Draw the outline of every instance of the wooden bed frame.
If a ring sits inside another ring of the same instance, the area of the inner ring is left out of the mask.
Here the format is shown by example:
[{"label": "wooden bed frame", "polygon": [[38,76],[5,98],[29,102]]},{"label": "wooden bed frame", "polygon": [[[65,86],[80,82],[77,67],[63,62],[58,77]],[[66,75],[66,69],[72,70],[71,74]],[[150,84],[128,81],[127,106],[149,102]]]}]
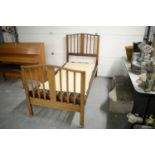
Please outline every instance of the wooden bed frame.
[{"label": "wooden bed frame", "polygon": [[[67,35],[66,38],[66,50],[67,62],[69,61],[69,57],[71,56],[75,56],[94,57],[96,61],[96,64],[89,83],[89,87],[87,93],[85,93],[85,81],[86,76],[84,71],[75,70],[58,66],[50,65],[40,65],[26,66],[22,66],[22,74],[23,86],[25,89],[25,91],[27,99],[27,105],[30,116],[33,116],[33,112],[32,105],[36,105],[45,106],[51,108],[80,112],[80,126],[83,127],[84,125],[84,108],[89,91],[93,80],[96,74],[97,70],[99,50],[99,35],[85,34],[81,33],[83,34],[77,34]],[[74,92],[70,93],[69,88],[69,79],[68,77],[69,73],[73,73],[73,88]],[[81,77],[80,82],[80,93],[76,92],[76,74],[80,74]],[[60,84],[60,91],[56,91],[56,86],[55,75],[59,73]],[[62,90],[62,82],[66,82],[66,91],[65,94]],[[62,81],[62,70],[66,72],[66,81]],[[49,90],[45,89],[45,82],[48,81],[49,86]],[[42,88],[40,89],[41,84]]]}]

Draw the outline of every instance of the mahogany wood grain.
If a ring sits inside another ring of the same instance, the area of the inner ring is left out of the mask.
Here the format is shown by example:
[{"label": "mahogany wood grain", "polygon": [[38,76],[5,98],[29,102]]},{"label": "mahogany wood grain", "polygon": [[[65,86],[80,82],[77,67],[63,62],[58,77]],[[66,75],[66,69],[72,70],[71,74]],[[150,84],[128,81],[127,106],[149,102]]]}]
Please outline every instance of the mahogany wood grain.
[{"label": "mahogany wood grain", "polygon": [[[2,64],[19,65],[19,66],[24,65],[42,64],[45,64],[45,58],[44,43],[3,43],[1,44],[0,45],[0,63]],[[5,69],[1,68],[0,71],[1,72],[7,77],[21,77],[21,71],[14,71],[10,69],[12,68],[8,69],[9,68]]]}]

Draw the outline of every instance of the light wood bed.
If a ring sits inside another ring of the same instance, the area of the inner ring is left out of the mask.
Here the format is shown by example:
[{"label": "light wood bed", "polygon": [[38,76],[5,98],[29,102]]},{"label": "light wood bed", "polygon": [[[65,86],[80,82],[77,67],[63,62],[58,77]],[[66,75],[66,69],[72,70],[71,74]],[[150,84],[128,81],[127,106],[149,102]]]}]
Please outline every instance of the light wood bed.
[{"label": "light wood bed", "polygon": [[[33,115],[32,105],[36,105],[45,106],[51,108],[74,111],[76,112],[80,112],[80,126],[83,127],[84,125],[84,109],[86,101],[92,82],[94,78],[97,73],[98,58],[99,52],[99,35],[95,34],[96,35],[90,34],[85,34],[74,34],[66,36],[66,50],[67,62],[63,66],[45,65],[22,66],[22,73],[23,87],[24,87],[27,99],[27,104],[28,110],[30,115]],[[95,63],[85,62],[74,62],[70,61],[70,56],[95,57]]]}]

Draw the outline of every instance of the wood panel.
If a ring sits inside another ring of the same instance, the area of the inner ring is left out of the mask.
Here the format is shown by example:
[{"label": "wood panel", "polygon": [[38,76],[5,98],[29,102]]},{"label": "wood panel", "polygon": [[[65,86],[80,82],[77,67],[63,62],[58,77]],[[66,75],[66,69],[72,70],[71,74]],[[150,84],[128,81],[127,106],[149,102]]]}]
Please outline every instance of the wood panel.
[{"label": "wood panel", "polygon": [[27,56],[29,55],[25,56],[21,56],[13,55],[15,56],[11,55],[7,55],[3,56],[5,55],[2,56],[1,54],[0,58],[0,62],[4,64],[13,64],[22,65],[26,65],[39,64],[39,58],[36,54],[36,56],[29,56],[31,55]]},{"label": "wood panel", "polygon": [[22,78],[21,77],[21,72],[15,71],[6,71],[1,73],[3,73],[3,76],[8,77]]},{"label": "wood panel", "polygon": [[[0,44],[0,63],[5,64],[19,65],[19,67],[22,65],[26,65],[41,64],[45,64],[45,58],[44,43],[2,43],[4,44]],[[4,76],[13,77],[21,77],[20,69],[19,71],[15,71],[11,70],[11,66],[10,68],[7,68],[7,70],[5,70],[2,68],[0,68],[0,72],[4,72],[2,73],[6,75]]]}]

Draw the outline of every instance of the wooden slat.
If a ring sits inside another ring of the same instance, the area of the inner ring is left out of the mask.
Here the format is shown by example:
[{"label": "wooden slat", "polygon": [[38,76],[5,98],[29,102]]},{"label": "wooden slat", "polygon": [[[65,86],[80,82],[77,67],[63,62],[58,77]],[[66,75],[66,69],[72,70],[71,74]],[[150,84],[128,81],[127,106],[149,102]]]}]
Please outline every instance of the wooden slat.
[{"label": "wooden slat", "polygon": [[25,74],[25,70],[26,69],[22,68],[22,80],[23,86],[25,89],[27,96],[29,96],[29,88],[27,82],[26,75]]},{"label": "wooden slat", "polygon": [[29,69],[30,81],[32,92],[33,97],[35,97],[34,87],[33,83],[32,79],[33,81],[32,73],[32,69]]},{"label": "wooden slat", "polygon": [[80,96],[80,124],[82,128],[84,124],[84,111],[85,97],[85,72],[82,72],[81,75],[81,89],[80,93],[81,91]]},{"label": "wooden slat", "polygon": [[96,38],[97,37],[93,36],[93,54],[97,53],[96,52]]},{"label": "wooden slat", "polygon": [[81,34],[80,39],[80,53],[83,54],[84,54],[84,34]]},{"label": "wooden slat", "polygon": [[69,58],[68,53],[69,53],[68,48],[68,35],[66,35],[66,59],[68,63],[68,56]]},{"label": "wooden slat", "polygon": [[89,54],[92,54],[91,49],[92,45],[92,41],[91,38],[92,40],[91,35],[89,35],[90,39],[90,43]]},{"label": "wooden slat", "polygon": [[81,88],[80,90],[81,96],[80,100],[81,98],[81,102],[82,100],[85,95],[85,72],[81,72]]},{"label": "wooden slat", "polygon": [[86,96],[85,96],[87,100],[92,84],[94,79],[97,73],[97,67],[96,65],[93,71],[90,79],[89,86],[86,93]]},{"label": "wooden slat", "polygon": [[59,72],[59,78],[60,82],[59,80],[60,84],[60,99],[62,103],[62,69],[60,67]]},{"label": "wooden slat", "polygon": [[62,102],[54,102],[52,105],[50,100],[46,100],[42,99],[32,98],[30,97],[31,104],[36,105],[45,106],[50,108],[54,108],[58,109],[67,110],[80,112],[80,106],[79,105],[67,104],[64,102],[60,103]]},{"label": "wooden slat", "polygon": [[43,67],[45,66],[41,67],[41,71],[42,79],[43,90],[43,94],[45,100],[46,99],[46,95],[45,84],[44,71],[45,68]]},{"label": "wooden slat", "polygon": [[97,54],[96,59],[96,63],[98,66],[98,62],[99,52],[99,42],[100,38],[101,37],[97,36],[97,43],[96,56]]},{"label": "wooden slat", "polygon": [[75,88],[73,88],[74,94],[73,92],[74,98],[74,105],[76,101],[76,72],[74,72],[74,83],[73,87]]},{"label": "wooden slat", "polygon": [[67,99],[67,103],[69,103],[69,80],[68,77],[69,79],[68,74],[68,70],[66,70],[66,87]]},{"label": "wooden slat", "polygon": [[75,44],[75,34],[73,35],[74,39],[74,53],[76,53]]},{"label": "wooden slat", "polygon": [[73,53],[72,46],[72,35],[70,35],[70,52]]},{"label": "wooden slat", "polygon": [[79,51],[79,38],[77,33],[77,53],[79,53],[78,49]]},{"label": "wooden slat", "polygon": [[50,95],[50,99],[52,102],[52,103],[56,102],[56,92],[55,79],[55,75],[54,66],[48,66],[47,69],[47,74],[49,81]]},{"label": "wooden slat", "polygon": [[[40,98],[41,97],[40,93],[40,89],[39,88],[40,85],[37,79],[36,82],[37,85],[36,85],[38,97]],[[38,74],[37,75],[38,68],[35,72],[35,75],[37,78]]]},{"label": "wooden slat", "polygon": [[70,50],[70,35],[68,35],[68,52],[72,52]]},{"label": "wooden slat", "polygon": [[86,34],[86,55],[88,52],[88,34]]}]

